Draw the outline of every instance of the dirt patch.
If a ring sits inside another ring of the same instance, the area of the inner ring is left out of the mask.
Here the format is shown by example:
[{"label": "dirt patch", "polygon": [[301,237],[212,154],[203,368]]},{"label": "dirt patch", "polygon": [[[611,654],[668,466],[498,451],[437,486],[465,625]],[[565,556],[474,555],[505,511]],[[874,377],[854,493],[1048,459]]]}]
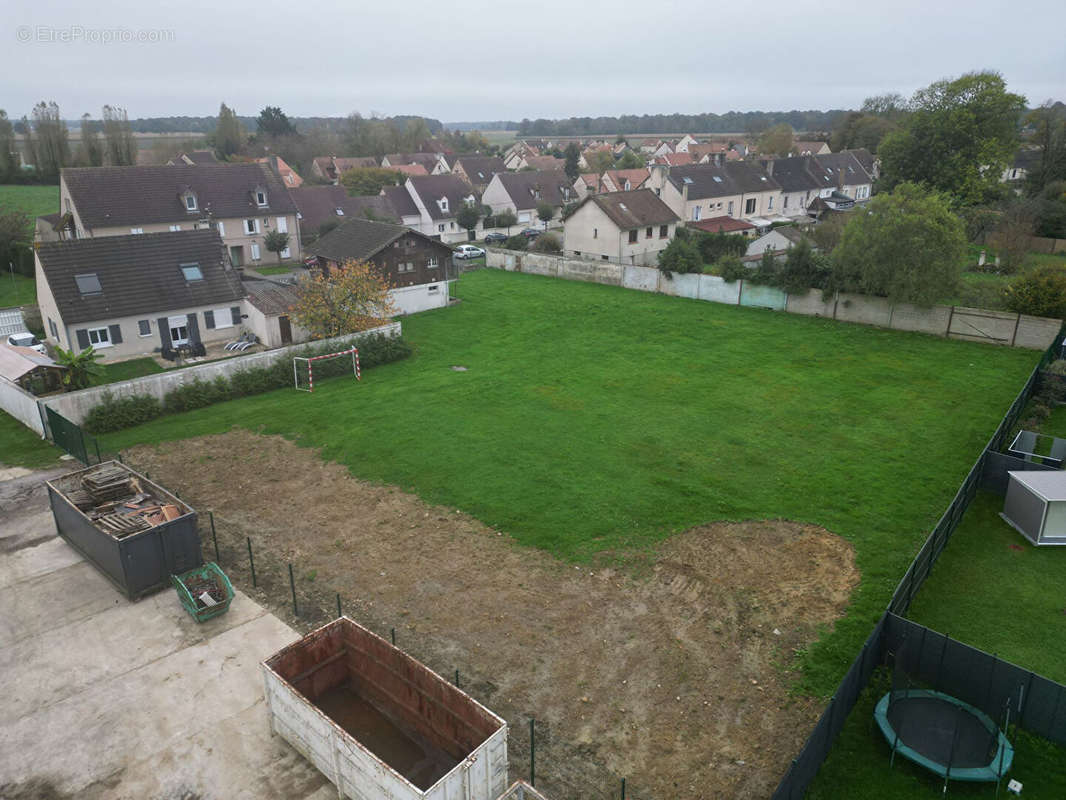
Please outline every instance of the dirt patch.
[{"label": "dirt patch", "polygon": [[528,719],[537,718],[537,785],[554,798],[616,796],[620,776],[628,777],[629,797],[768,797],[820,713],[823,702],[789,696],[787,669],[795,650],[814,641],[818,628],[840,617],[859,578],[850,544],[818,527],[783,521],[711,524],[672,537],[638,568],[578,567],[525,547],[455,509],[428,505],[416,496],[354,479],[347,470],[283,439],[238,432],[133,450],[129,460],[200,510],[214,509],[224,569],[244,588],[250,590],[245,536],[253,540],[260,598],[292,621],[287,562],[295,566],[301,613],[295,624],[306,629],[336,615],[335,594],[341,593],[346,614],[385,635],[395,626],[398,645],[448,677],[458,668],[462,687],[510,722],[511,778],[528,774]]}]

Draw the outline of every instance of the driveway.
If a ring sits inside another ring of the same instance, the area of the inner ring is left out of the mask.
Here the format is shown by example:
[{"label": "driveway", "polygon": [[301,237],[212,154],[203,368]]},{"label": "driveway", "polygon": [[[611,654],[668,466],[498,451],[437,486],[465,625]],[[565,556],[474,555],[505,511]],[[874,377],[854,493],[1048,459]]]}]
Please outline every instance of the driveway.
[{"label": "driveway", "polygon": [[0,715],[0,796],[6,800],[117,799],[156,800],[335,799],[336,791],[309,763],[270,731],[258,662],[299,637],[295,631],[238,591],[228,614],[199,625],[186,614],[173,591],[163,591],[131,604],[93,567],[56,535],[43,482],[77,465],[32,474],[18,469],[0,471],[0,591],[4,599],[0,623],[0,681],[5,689]]}]

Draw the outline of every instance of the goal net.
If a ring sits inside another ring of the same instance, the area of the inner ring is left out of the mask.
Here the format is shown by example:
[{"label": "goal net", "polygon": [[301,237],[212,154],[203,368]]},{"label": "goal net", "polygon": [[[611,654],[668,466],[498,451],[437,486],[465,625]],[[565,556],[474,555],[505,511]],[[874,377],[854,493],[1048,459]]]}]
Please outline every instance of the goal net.
[{"label": "goal net", "polygon": [[313,392],[314,380],[344,375],[353,375],[357,380],[361,380],[361,373],[358,352],[358,348],[353,347],[342,351],[311,357],[293,357],[293,363],[295,388],[302,391]]}]

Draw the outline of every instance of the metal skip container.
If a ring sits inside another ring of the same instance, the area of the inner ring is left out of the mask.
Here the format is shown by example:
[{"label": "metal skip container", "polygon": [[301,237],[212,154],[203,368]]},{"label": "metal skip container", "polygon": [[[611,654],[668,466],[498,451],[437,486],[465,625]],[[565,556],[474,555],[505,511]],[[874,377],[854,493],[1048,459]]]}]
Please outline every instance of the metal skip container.
[{"label": "metal skip container", "polygon": [[131,601],[149,593],[171,585],[171,575],[183,573],[203,564],[196,512],[170,492],[116,461],[108,461],[58,477],[46,483],[51,507],[58,532],[70,545],[92,563]]},{"label": "metal skip container", "polygon": [[507,788],[507,728],[504,720],[413,658],[345,616],[316,630],[262,662],[267,704],[272,728],[333,782],[340,796],[360,800],[496,800]]}]

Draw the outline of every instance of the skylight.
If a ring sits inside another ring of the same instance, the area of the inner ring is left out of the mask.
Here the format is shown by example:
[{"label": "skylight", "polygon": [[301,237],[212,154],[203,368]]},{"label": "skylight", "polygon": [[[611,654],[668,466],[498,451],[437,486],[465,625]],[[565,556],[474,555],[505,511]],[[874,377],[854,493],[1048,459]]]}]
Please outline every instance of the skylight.
[{"label": "skylight", "polygon": [[619,208],[625,211],[627,211],[628,210],[625,204],[623,203],[619,203]]},{"label": "skylight", "polygon": [[339,216],[344,216],[344,212],[342,208],[338,207],[335,210],[336,215]]},{"label": "skylight", "polygon": [[194,263],[192,264],[184,264],[180,265],[180,268],[184,277],[187,282],[191,282],[202,281],[204,278],[200,266]]},{"label": "skylight", "polygon": [[692,178],[688,177],[684,177],[683,179],[683,183],[688,184],[692,184],[693,182]]},{"label": "skylight", "polygon": [[722,183],[722,178],[719,176],[713,176],[713,180],[718,183]]},{"label": "skylight", "polygon": [[96,273],[90,273],[75,275],[75,280],[80,294],[85,295],[93,295],[102,293],[102,288]]}]

